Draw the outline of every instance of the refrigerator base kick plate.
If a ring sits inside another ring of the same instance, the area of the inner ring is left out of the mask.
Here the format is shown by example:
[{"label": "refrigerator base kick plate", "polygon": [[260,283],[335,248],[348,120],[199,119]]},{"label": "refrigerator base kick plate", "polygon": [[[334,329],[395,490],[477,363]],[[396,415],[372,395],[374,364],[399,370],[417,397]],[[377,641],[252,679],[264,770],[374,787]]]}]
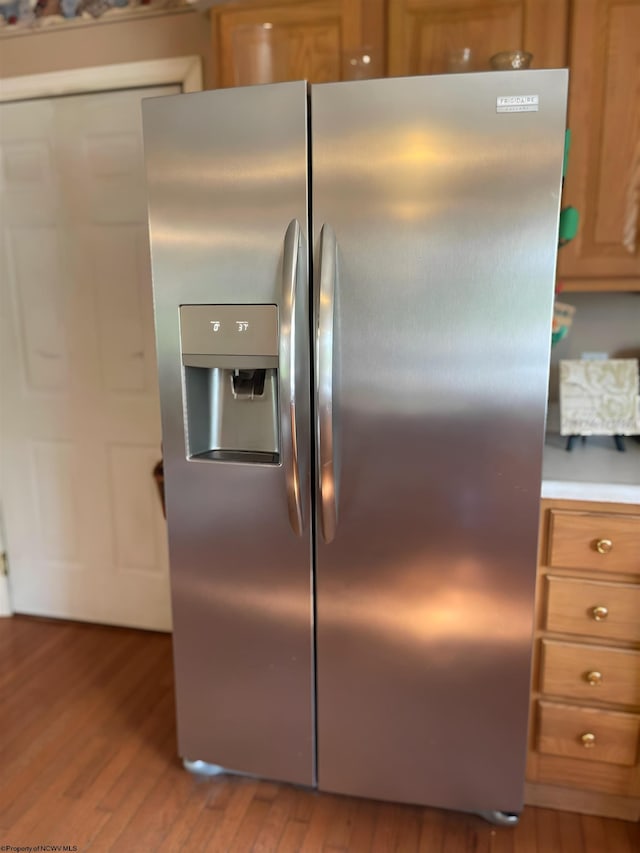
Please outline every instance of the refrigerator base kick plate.
[{"label": "refrigerator base kick plate", "polygon": [[[191,760],[183,758],[183,766],[189,772],[198,775],[211,777],[231,772],[219,765],[213,764],[200,760]],[[473,812],[490,823],[499,826],[514,826],[519,823],[520,813],[509,812],[497,810],[484,810],[486,811]],[[243,774],[232,774],[235,775],[245,775]]]},{"label": "refrigerator base kick plate", "polygon": [[226,769],[218,765],[212,764],[199,760],[190,760],[183,757],[183,765],[186,770],[194,774],[208,776],[214,776],[226,773]]},{"label": "refrigerator base kick plate", "polygon": [[477,812],[478,815],[490,823],[500,826],[514,826],[518,824],[520,817],[519,813],[507,812],[496,810],[492,810],[488,811],[481,811]]}]

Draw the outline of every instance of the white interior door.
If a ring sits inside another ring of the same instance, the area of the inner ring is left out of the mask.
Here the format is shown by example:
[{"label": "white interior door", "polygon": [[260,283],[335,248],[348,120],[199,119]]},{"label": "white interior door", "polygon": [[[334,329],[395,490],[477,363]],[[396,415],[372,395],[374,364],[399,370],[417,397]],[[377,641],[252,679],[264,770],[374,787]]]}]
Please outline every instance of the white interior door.
[{"label": "white interior door", "polygon": [[2,408],[0,489],[11,569],[11,592],[14,611],[165,630],[171,628],[165,526],[152,471],[161,453],[140,112],[140,98],[177,92],[177,86],[15,102],[0,106],[0,190],[2,197],[0,256],[0,293]]}]

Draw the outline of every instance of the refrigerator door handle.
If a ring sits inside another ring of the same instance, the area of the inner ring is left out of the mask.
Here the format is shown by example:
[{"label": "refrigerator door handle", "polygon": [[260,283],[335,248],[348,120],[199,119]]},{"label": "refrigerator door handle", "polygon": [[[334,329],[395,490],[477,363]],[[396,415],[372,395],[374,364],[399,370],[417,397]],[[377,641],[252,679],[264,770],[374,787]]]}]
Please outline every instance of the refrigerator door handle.
[{"label": "refrigerator door handle", "polygon": [[333,418],[334,331],[335,305],[337,274],[337,243],[334,230],[327,224],[323,224],[320,236],[319,295],[316,356],[317,448],[320,518],[321,533],[325,542],[330,543],[335,537],[337,522],[337,482],[335,460],[335,440]]},{"label": "refrigerator door handle", "polygon": [[296,355],[299,348],[296,325],[296,302],[298,287],[298,281],[303,272],[300,262],[302,239],[300,223],[295,219],[288,224],[284,240],[282,289],[282,304],[279,345],[280,409],[282,456],[286,485],[289,520],[294,533],[302,535],[305,524],[301,487],[300,464],[298,449],[298,425],[296,411]]}]

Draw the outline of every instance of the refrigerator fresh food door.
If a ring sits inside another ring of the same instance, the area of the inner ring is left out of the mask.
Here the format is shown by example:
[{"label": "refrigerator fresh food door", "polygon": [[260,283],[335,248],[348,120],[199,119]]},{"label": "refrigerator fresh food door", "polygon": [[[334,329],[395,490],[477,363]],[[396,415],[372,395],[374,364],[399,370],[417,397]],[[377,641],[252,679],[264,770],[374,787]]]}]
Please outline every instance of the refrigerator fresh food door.
[{"label": "refrigerator fresh food door", "polygon": [[564,71],[530,71],[381,80],[312,87],[312,158],[317,334],[318,464],[317,613],[318,787],[337,792],[465,810],[520,810],[523,800],[539,498],[568,77]]},{"label": "refrigerator fresh food door", "polygon": [[308,299],[307,88],[303,82],[146,100],[143,105],[170,552],[179,751],[185,759],[210,763],[244,773],[309,785],[314,777],[311,544]]}]

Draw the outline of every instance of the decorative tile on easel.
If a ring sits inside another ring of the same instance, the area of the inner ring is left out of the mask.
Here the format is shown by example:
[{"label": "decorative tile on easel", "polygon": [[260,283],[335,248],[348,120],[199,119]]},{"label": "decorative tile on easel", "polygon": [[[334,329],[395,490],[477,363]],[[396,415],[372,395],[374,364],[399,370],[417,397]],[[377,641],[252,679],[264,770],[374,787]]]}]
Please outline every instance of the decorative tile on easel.
[{"label": "decorative tile on easel", "polygon": [[560,414],[562,435],[632,435],[640,432],[639,371],[637,359],[612,359],[608,360],[560,360]]}]

